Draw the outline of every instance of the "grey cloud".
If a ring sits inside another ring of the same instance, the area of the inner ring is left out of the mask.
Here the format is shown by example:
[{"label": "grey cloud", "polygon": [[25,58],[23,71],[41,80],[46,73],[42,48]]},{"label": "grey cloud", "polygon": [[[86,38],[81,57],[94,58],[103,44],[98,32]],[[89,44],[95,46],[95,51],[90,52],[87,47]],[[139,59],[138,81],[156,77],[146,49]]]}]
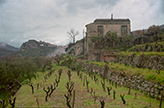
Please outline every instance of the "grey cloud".
[{"label": "grey cloud", "polygon": [[143,28],[147,28],[149,26],[153,24],[163,24],[164,14],[164,0],[135,0],[131,1],[127,0],[81,0],[83,1],[75,0],[0,0],[0,41],[8,43],[18,47],[25,41],[29,39],[43,40],[55,44],[61,44],[63,45],[68,43],[67,36],[66,32],[72,27],[79,31],[80,33],[76,39],[82,39],[82,31],[85,27],[85,25],[92,22],[97,18],[110,18],[110,14],[113,13],[115,18],[130,18],[131,20],[132,30]]},{"label": "grey cloud", "polygon": [[6,0],[0,0],[0,5],[6,2]]},{"label": "grey cloud", "polygon": [[113,5],[114,5],[121,0],[83,0],[79,1],[75,0],[66,0],[68,1],[63,1],[66,2],[68,4],[67,7],[68,12],[76,14],[78,13],[78,9],[80,9],[78,8],[86,10],[89,9],[96,7],[100,6],[99,5],[103,6],[106,5],[110,5],[108,6],[113,7]]}]

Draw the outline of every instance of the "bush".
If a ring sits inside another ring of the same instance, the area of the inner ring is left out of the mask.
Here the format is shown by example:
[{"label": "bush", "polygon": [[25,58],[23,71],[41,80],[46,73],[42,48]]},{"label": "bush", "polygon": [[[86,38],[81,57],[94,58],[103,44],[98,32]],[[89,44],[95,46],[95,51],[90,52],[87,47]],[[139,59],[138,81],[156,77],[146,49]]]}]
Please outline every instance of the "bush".
[{"label": "bush", "polygon": [[67,67],[71,68],[71,65],[75,63],[76,62],[76,58],[74,56],[67,54],[62,57],[61,65],[67,66]]},{"label": "bush", "polygon": [[76,62],[72,64],[71,67],[71,68],[75,68],[75,70],[81,70],[82,68],[82,63],[80,62]]},{"label": "bush", "polygon": [[50,59],[48,61],[48,58],[38,57],[37,58],[29,57],[12,58],[9,57],[4,60],[0,61],[0,74],[1,72],[0,79],[0,83],[1,87],[3,85],[7,85],[16,81],[14,80],[16,79],[20,81],[24,80],[24,79],[33,77],[36,73],[36,71],[47,63]]}]

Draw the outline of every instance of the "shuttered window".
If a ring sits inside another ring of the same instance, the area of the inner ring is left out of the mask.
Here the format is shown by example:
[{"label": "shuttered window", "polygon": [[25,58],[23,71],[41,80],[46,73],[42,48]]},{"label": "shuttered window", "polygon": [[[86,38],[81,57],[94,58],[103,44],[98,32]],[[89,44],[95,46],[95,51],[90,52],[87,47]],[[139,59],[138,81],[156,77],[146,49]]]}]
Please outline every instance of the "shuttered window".
[{"label": "shuttered window", "polygon": [[127,26],[122,26],[122,35],[125,35],[127,32]]},{"label": "shuttered window", "polygon": [[97,30],[98,28],[97,32],[98,30],[98,35],[99,33],[102,37],[103,35],[103,26],[98,26]]}]

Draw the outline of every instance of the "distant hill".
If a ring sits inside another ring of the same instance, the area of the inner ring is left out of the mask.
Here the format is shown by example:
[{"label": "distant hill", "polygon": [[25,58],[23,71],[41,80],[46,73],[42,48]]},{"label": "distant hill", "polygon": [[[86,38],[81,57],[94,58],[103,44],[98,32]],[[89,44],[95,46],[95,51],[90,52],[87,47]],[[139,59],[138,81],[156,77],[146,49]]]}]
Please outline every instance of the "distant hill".
[{"label": "distant hill", "polygon": [[32,57],[43,56],[47,56],[47,55],[52,53],[57,49],[57,45],[54,45],[43,41],[39,41],[39,42],[35,40],[30,40],[26,42],[21,45],[20,49],[21,50],[15,53],[17,57],[18,56],[23,56]]},{"label": "distant hill", "polygon": [[14,53],[14,51],[8,50],[4,48],[0,48],[0,58],[10,54]]},{"label": "distant hill", "polygon": [[16,48],[3,42],[0,42],[0,48],[12,51],[16,52],[14,51],[19,51],[19,48]]},{"label": "distant hill", "polygon": [[10,55],[17,51],[19,51],[19,48],[16,48],[3,42],[0,42],[0,58],[5,56]]},{"label": "distant hill", "polygon": [[159,27],[162,29],[164,29],[164,24]]}]

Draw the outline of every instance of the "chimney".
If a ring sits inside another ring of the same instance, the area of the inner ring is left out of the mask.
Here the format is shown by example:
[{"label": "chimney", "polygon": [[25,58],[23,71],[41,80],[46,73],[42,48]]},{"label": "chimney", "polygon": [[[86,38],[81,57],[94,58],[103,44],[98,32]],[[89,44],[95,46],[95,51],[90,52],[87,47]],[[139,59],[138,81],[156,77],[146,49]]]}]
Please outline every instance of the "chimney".
[{"label": "chimney", "polygon": [[113,14],[111,14],[111,20],[113,20]]}]

